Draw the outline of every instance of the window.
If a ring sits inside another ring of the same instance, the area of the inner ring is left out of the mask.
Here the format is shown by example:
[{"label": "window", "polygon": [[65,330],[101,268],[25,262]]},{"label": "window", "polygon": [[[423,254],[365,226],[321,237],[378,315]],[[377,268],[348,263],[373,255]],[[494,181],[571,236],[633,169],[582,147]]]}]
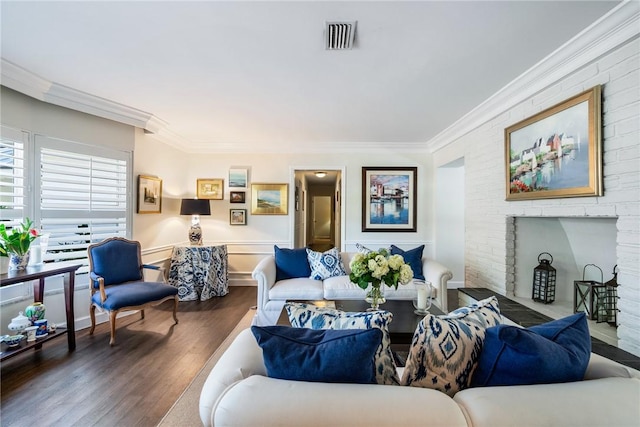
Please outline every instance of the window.
[{"label": "window", "polygon": [[81,262],[83,266],[77,273],[88,272],[87,248],[90,244],[115,236],[127,237],[130,214],[128,207],[131,203],[127,190],[130,182],[130,153],[99,147],[92,146],[36,135],[35,140],[36,161],[34,169],[40,174],[36,178],[35,192],[37,196],[35,203],[37,210],[36,223],[41,224],[42,232],[50,234],[48,250],[44,262],[72,261]]},{"label": "window", "polygon": [[131,199],[127,190],[131,185],[131,153],[112,149],[47,137],[2,126],[0,142],[0,221],[10,228],[17,224],[25,217],[31,218],[42,233],[49,234],[48,250],[43,262],[73,261],[83,265],[77,273],[88,272],[87,246],[113,236],[128,237],[131,218]]},{"label": "window", "polygon": [[1,138],[0,139],[0,220],[8,227],[12,227],[18,223],[25,215],[25,210],[28,203],[26,190],[27,186],[25,167],[26,162],[25,153],[28,145],[29,137],[29,133],[3,126],[0,129]]}]

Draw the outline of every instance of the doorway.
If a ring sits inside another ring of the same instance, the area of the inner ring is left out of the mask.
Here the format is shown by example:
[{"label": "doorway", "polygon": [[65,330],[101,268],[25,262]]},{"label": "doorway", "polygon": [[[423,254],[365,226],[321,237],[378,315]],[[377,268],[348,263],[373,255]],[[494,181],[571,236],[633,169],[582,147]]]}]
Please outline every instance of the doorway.
[{"label": "doorway", "polygon": [[293,227],[295,248],[308,247],[314,250],[323,252],[333,247],[341,248],[341,242],[343,218],[343,212],[340,195],[342,193],[343,171],[336,169],[295,169],[294,174],[296,209]]}]

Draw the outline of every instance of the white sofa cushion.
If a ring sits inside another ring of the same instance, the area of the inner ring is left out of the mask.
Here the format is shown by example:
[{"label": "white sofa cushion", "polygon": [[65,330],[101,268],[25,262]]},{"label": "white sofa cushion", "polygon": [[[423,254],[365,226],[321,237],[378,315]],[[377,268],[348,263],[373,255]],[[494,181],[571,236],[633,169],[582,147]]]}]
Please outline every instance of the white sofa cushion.
[{"label": "white sofa cushion", "polygon": [[536,385],[503,386],[471,388],[461,391],[454,396],[454,401],[458,403],[464,412],[470,426],[478,427],[521,426],[574,426],[578,427],[601,426],[638,426],[640,421],[640,413],[637,406],[640,401],[640,380],[627,378],[604,378],[600,379],[563,383]]},{"label": "white sofa cushion", "polygon": [[293,427],[364,426],[388,427],[425,425],[455,427],[468,427],[465,418],[461,410],[453,400],[445,395],[434,390],[363,384],[336,384],[280,380],[256,375],[239,382],[228,388],[216,403],[211,419],[211,426],[289,426]]},{"label": "white sofa cushion", "polygon": [[320,280],[315,280],[308,278],[295,278],[278,281],[274,285],[274,286],[269,289],[269,300],[316,300],[323,299],[323,282]]}]

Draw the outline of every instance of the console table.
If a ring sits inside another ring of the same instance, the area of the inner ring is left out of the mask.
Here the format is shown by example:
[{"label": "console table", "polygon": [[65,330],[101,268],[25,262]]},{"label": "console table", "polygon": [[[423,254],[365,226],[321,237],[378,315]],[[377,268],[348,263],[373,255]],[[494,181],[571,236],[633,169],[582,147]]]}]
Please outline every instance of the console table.
[{"label": "console table", "polygon": [[178,296],[180,301],[204,301],[216,296],[223,296],[228,294],[228,258],[226,245],[218,246],[175,246],[172,253],[168,280],[169,284],[178,288]]},{"label": "console table", "polygon": [[31,281],[38,281],[33,284],[34,296],[34,302],[43,302],[45,281],[46,278],[58,275],[64,275],[64,294],[66,317],[66,329],[58,328],[55,333],[48,336],[33,343],[28,343],[19,347],[2,352],[0,359],[3,360],[25,351],[31,348],[41,348],[42,344],[51,339],[67,334],[68,346],[69,351],[74,351],[76,347],[75,334],[74,299],[75,277],[75,272],[82,266],[79,264],[64,264],[57,263],[53,264],[46,264],[38,266],[30,266],[25,270],[17,270],[9,272],[0,276],[0,286],[3,287],[19,283]]}]

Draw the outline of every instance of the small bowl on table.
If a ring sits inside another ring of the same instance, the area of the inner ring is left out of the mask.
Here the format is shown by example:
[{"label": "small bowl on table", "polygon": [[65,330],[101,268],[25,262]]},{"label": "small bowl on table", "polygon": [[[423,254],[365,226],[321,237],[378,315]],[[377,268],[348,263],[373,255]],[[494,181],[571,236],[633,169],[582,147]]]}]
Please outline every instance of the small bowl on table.
[{"label": "small bowl on table", "polygon": [[13,348],[18,347],[23,339],[25,339],[25,335],[19,334],[18,335],[14,335],[10,336],[9,335],[5,335],[1,337],[2,341],[3,342],[9,346],[7,347]]}]

